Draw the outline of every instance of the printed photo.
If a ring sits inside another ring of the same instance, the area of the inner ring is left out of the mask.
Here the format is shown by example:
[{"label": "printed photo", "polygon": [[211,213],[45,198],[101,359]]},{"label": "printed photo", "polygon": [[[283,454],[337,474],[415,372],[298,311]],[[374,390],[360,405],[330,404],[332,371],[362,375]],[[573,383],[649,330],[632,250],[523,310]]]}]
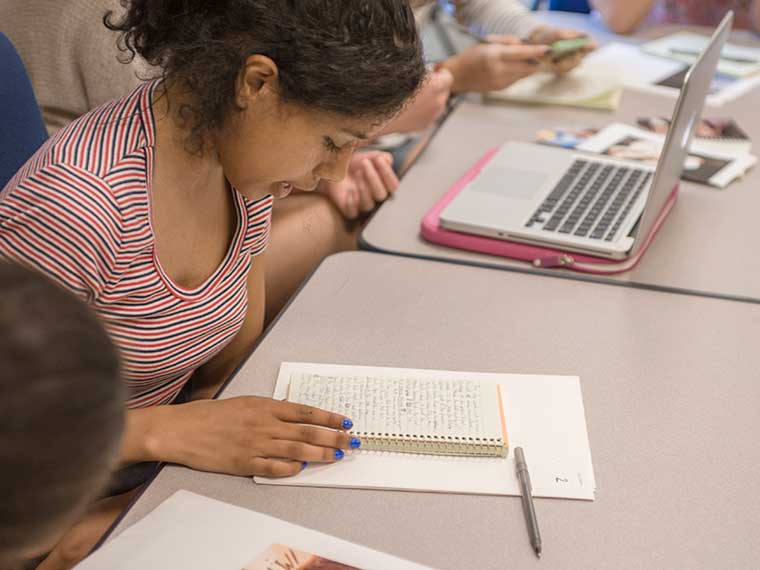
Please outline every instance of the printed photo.
[{"label": "printed photo", "polygon": [[[656,165],[660,152],[660,145],[656,142],[629,136],[618,141],[606,149],[603,154],[621,159],[637,161],[652,165]],[[731,161],[697,154],[690,154],[685,161],[682,179],[699,183],[708,184],[710,179],[724,168],[729,165]]]},{"label": "printed photo", "polygon": [[257,558],[245,566],[242,570],[361,570],[361,569],[321,557],[317,555],[300,551],[286,545],[274,544]]},{"label": "printed photo", "polygon": [[642,162],[647,164],[656,165],[660,152],[660,146],[656,142],[637,138],[631,136],[627,136],[607,148],[603,153],[618,159],[631,160]]},{"label": "printed photo", "polygon": [[[749,140],[748,135],[737,125],[735,121],[729,118],[706,118],[701,120],[697,127],[695,135],[699,138],[710,139],[724,139]],[[670,124],[670,119],[662,117],[638,118],[637,124],[641,127],[649,131],[661,134],[666,134]]]},{"label": "printed photo", "polygon": [[536,134],[536,141],[542,144],[570,149],[572,149],[599,132],[599,128],[572,128],[559,127],[551,129],[543,129]]}]

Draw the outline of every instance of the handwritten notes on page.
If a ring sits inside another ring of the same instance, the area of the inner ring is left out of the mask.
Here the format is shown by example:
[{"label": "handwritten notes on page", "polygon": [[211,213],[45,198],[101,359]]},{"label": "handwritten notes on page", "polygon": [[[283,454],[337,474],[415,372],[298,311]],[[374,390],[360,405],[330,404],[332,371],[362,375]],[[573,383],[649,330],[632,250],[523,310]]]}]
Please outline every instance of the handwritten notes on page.
[{"label": "handwritten notes on page", "polygon": [[441,380],[418,378],[410,376],[385,378],[369,375],[328,375],[296,372],[291,378],[289,400],[322,408],[351,417],[357,431],[377,434],[400,435],[470,437],[480,437],[485,435],[483,417],[486,412],[496,413],[496,385],[445,379]]}]

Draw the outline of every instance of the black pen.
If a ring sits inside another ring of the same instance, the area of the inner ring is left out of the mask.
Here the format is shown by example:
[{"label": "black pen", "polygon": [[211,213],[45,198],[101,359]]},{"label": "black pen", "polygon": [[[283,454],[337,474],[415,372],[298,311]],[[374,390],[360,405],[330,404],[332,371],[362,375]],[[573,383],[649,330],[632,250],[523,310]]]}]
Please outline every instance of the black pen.
[{"label": "black pen", "polygon": [[537,556],[540,558],[542,553],[542,544],[532,494],[532,488],[523,450],[520,446],[515,449],[515,463],[517,476],[521,487],[522,504],[532,546]]}]

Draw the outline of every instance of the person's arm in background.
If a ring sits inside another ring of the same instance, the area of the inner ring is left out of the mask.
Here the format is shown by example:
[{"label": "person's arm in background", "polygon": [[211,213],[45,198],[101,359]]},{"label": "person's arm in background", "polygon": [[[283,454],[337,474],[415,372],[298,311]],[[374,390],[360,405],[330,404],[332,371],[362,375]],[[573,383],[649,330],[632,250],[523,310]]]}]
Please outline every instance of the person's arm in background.
[{"label": "person's arm in background", "polygon": [[750,15],[752,26],[753,31],[760,33],[760,0],[755,0],[751,2],[750,11]]},{"label": "person's arm in background", "polygon": [[475,28],[482,34],[515,36],[526,41],[535,31],[545,27],[519,0],[454,0],[456,18],[464,25]]},{"label": "person's arm in background", "polygon": [[[518,0],[454,0],[457,18],[463,25],[474,28],[483,35],[487,34],[488,40],[497,44],[512,45],[511,55],[504,55],[514,63],[502,69],[511,67],[516,76],[510,82],[508,76],[489,89],[500,89],[541,69],[564,73],[576,67],[587,53],[594,50],[593,44],[579,52],[555,62],[543,57],[541,66],[525,66],[525,61],[531,61],[536,56],[528,56],[526,52],[522,62],[518,59],[520,55],[520,45],[546,46],[556,41],[584,36],[584,34],[575,30],[554,28],[543,23]],[[474,52],[486,50],[481,45],[469,49]],[[516,37],[521,42],[514,42]]]},{"label": "person's arm in background", "polygon": [[608,28],[612,31],[619,34],[626,34],[631,32],[641,24],[651,11],[655,3],[655,0],[590,0],[591,6],[601,14],[603,20]]}]

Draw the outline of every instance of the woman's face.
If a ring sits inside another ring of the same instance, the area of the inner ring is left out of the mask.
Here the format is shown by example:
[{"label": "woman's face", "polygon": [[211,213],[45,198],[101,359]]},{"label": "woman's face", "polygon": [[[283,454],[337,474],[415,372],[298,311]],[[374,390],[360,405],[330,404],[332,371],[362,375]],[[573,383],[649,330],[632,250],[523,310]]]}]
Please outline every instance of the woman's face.
[{"label": "woman's face", "polygon": [[338,181],[345,176],[351,155],[360,142],[373,137],[388,121],[375,118],[353,119],[304,108],[298,105],[282,102],[277,91],[276,66],[273,75],[267,76],[267,63],[262,67],[253,67],[249,76],[239,80],[238,95],[236,101],[239,112],[233,113],[215,141],[215,147],[227,180],[248,199],[259,199],[271,193],[276,198],[282,198],[295,189],[306,191],[314,190],[321,180]]}]

